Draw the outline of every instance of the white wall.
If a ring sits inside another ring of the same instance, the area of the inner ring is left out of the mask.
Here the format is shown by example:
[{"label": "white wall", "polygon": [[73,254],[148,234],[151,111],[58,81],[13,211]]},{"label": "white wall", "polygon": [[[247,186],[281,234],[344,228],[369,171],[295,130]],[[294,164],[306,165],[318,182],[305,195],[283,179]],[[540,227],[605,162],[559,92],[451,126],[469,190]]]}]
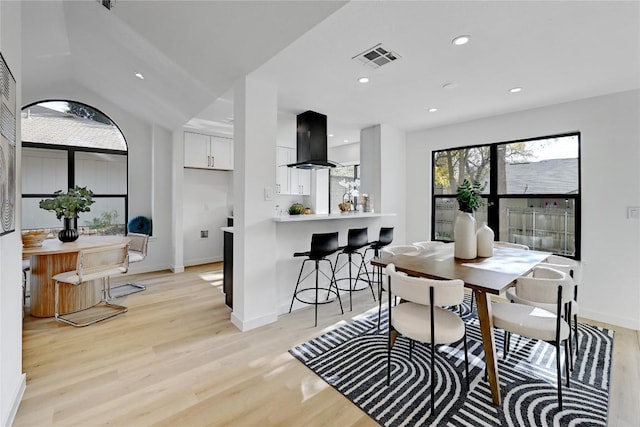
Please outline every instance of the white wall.
[{"label": "white wall", "polygon": [[329,147],[328,152],[328,160],[347,166],[360,164],[360,142],[345,144],[333,147]]},{"label": "white wall", "polygon": [[[20,234],[21,222],[21,201],[17,195],[21,193],[21,175],[20,122],[18,118],[16,133],[16,192],[15,231],[0,237],[0,379],[0,426],[10,426],[13,420],[26,386],[26,378],[22,371],[22,311],[21,238]],[[16,81],[17,109],[16,113],[19,117],[21,104],[21,48],[20,37],[21,7],[20,2],[0,2],[0,50]]]},{"label": "white wall", "polygon": [[[193,169],[185,168],[184,173],[183,203],[184,239],[184,264],[188,266],[223,260],[223,233],[219,228],[226,226],[228,213],[227,196],[229,189],[229,178],[232,172],[226,171]],[[208,238],[200,238],[200,230],[208,230]]]},{"label": "white wall", "polygon": [[581,132],[582,220],[582,243],[583,281],[579,290],[580,316],[640,330],[640,315],[637,307],[640,302],[640,221],[627,218],[627,207],[640,205],[640,91],[631,91],[499,116],[413,133],[408,136],[406,159],[407,165],[407,224],[408,240],[418,240],[430,235],[431,198],[431,151],[440,149],[477,144],[507,141],[577,131]]}]

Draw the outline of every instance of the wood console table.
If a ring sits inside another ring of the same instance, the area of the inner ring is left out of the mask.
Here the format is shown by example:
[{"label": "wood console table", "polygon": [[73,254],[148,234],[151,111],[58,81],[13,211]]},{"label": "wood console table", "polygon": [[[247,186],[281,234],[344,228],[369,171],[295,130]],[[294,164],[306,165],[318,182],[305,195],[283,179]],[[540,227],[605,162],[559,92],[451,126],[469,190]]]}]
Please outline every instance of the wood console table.
[{"label": "wood console table", "polygon": [[[64,243],[56,239],[46,239],[41,247],[35,247],[23,248],[23,257],[30,257],[31,270],[30,291],[30,312],[33,317],[54,317],[54,290],[55,282],[50,278],[59,273],[76,269],[78,251],[85,249],[111,245],[130,241],[127,236],[81,236],[74,242]],[[101,299],[101,287],[99,282],[92,282],[81,286],[76,286],[65,284],[60,284],[60,300],[59,305],[61,314],[73,313],[93,306],[99,303]]]}]

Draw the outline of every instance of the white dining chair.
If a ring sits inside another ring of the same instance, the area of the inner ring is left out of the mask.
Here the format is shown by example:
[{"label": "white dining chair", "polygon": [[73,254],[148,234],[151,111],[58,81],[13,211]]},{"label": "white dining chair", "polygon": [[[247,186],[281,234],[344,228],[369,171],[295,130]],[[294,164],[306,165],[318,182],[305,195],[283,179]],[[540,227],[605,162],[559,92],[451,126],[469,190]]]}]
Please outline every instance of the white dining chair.
[{"label": "white dining chair", "polygon": [[397,272],[393,263],[386,266],[388,278],[387,292],[390,300],[392,295],[402,298],[402,303],[390,308],[388,317],[389,329],[387,353],[387,386],[391,380],[391,351],[398,333],[410,339],[410,359],[415,341],[429,344],[430,352],[430,365],[431,417],[435,414],[435,385],[436,381],[435,368],[435,345],[456,343],[463,339],[464,346],[465,374],[467,392],[469,388],[469,377],[466,324],[458,314],[442,307],[460,305],[464,298],[464,283],[461,279],[451,280],[439,280],[415,277],[411,277],[401,272]]},{"label": "white dining chair", "polygon": [[[129,264],[143,261],[146,258],[149,238],[149,235],[146,234],[129,232],[126,236],[130,239],[129,244]],[[113,298],[119,298],[146,290],[146,286],[140,283],[127,282],[123,284],[112,287]]]},{"label": "white dining chair", "polygon": [[[128,243],[121,244],[85,249],[78,252],[76,269],[74,270],[57,274],[51,278],[55,281],[54,296],[54,316],[56,320],[73,326],[80,327],[89,325],[127,312],[127,307],[110,303],[110,276],[128,272]],[[60,313],[60,284],[67,284],[75,286],[84,286],[87,282],[98,280],[102,283],[102,298],[98,305],[87,308],[86,311],[97,311],[95,315],[86,319],[83,312],[81,321],[74,320],[70,316],[77,317],[76,313],[64,315]]]},{"label": "white dining chair", "polygon": [[570,387],[569,360],[570,362],[569,345],[570,328],[567,321],[562,317],[565,305],[572,299],[574,285],[572,280],[563,272],[543,267],[535,267],[531,276],[523,276],[517,279],[515,287],[516,302],[506,303],[493,303],[492,309],[493,326],[505,330],[503,355],[505,359],[509,353],[510,339],[512,332],[521,336],[552,343],[556,350],[557,385],[559,410],[562,411],[562,374],[560,345],[564,343],[565,357],[565,373],[567,387]]},{"label": "white dining chair", "polygon": [[[392,246],[388,246],[380,249],[380,257],[399,255],[403,254],[410,255],[419,255],[421,251],[420,247],[413,245],[396,245]],[[378,301],[379,305],[378,316],[378,330],[380,329],[382,300],[383,290],[386,290],[386,284],[385,275],[380,270],[379,274],[378,289]]]},{"label": "white dining chair", "polygon": [[578,315],[579,311],[578,296],[578,288],[582,278],[582,268],[580,263],[573,259],[557,255],[551,255],[542,263],[537,265],[552,268],[561,271],[568,275],[572,278],[575,285],[573,298],[570,303],[568,310],[568,320],[572,330],[572,336],[575,346],[575,352],[577,356],[579,351],[578,334]]}]

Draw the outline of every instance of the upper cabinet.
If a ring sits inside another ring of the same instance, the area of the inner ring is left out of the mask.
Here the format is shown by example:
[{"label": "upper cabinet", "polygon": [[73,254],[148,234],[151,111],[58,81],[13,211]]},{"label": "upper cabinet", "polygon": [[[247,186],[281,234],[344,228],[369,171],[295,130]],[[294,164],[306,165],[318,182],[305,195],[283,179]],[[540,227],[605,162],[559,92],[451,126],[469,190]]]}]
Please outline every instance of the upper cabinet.
[{"label": "upper cabinet", "polygon": [[208,169],[229,170],[233,170],[233,140],[231,139],[190,132],[184,132],[184,167]]},{"label": "upper cabinet", "polygon": [[296,163],[296,150],[288,147],[276,146],[277,154],[276,189],[277,194],[310,195],[311,183],[311,179],[310,170],[306,169],[289,168],[287,164]]}]

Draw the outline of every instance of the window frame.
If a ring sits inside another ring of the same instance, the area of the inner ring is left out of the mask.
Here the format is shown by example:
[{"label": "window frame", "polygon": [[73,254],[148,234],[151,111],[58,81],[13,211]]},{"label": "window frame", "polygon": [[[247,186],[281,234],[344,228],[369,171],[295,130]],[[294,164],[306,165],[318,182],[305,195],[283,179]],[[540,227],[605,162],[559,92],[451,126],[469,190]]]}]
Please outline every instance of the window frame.
[{"label": "window frame", "polygon": [[[581,164],[581,131],[563,133],[515,140],[455,147],[438,150],[432,150],[431,163],[431,239],[436,240],[435,234],[436,230],[436,200],[440,198],[455,198],[457,194],[436,194],[435,172],[436,168],[436,154],[442,152],[458,150],[465,150],[482,147],[489,147],[490,151],[489,176],[489,194],[483,194],[483,199],[488,202],[487,211],[487,224],[494,232],[496,240],[500,240],[500,199],[570,199],[574,201],[575,211],[575,252],[573,256],[564,254],[560,255],[579,260],[581,259],[581,201],[582,187]],[[578,152],[577,156],[578,164],[577,176],[578,191],[574,194],[550,193],[526,193],[499,194],[498,189],[498,147],[502,145],[565,137],[576,136],[578,141]]]},{"label": "window frame", "polygon": [[[75,174],[76,152],[84,152],[125,156],[126,166],[127,164],[126,183],[126,193],[120,194],[94,193],[93,199],[124,199],[124,233],[128,233],[128,228],[129,174],[129,159],[128,144],[123,132],[115,122],[108,116],[93,106],[76,101],[57,99],[53,100],[43,100],[32,103],[23,107],[21,111],[42,103],[49,102],[64,102],[80,104],[98,112],[111,121],[111,123],[121,134],[127,150],[106,149],[71,145],[50,144],[39,142],[22,141],[22,148],[28,148],[54,150],[62,151],[67,153],[67,188],[74,188],[76,184],[83,186],[82,183],[76,183]],[[50,193],[22,193],[22,199],[33,199],[54,198],[56,194]]]}]

